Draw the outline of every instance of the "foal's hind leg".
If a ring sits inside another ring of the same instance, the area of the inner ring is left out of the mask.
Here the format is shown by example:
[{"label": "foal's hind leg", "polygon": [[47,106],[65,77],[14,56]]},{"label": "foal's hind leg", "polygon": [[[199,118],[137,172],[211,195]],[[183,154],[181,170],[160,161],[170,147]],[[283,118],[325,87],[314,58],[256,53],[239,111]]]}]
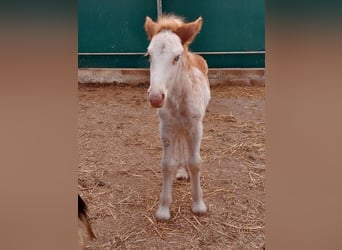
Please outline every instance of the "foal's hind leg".
[{"label": "foal's hind leg", "polygon": [[162,190],[160,196],[159,206],[157,211],[156,216],[158,220],[168,220],[170,217],[170,205],[172,201],[172,179],[174,170],[177,164],[175,157],[175,149],[176,143],[174,137],[162,129],[161,134],[163,150],[162,163],[161,162],[162,168]]},{"label": "foal's hind leg", "polygon": [[202,125],[203,124],[199,123],[193,127],[187,137],[188,159],[188,163],[191,176],[191,183],[192,205],[192,209],[193,213],[200,215],[207,212],[207,207],[203,199],[203,195],[200,183],[200,169],[201,165],[200,148],[202,133]]},{"label": "foal's hind leg", "polygon": [[187,170],[187,166],[185,160],[185,156],[184,139],[179,138],[177,141],[178,155],[178,167],[176,175],[176,179],[179,180],[188,180],[189,178],[189,176]]}]

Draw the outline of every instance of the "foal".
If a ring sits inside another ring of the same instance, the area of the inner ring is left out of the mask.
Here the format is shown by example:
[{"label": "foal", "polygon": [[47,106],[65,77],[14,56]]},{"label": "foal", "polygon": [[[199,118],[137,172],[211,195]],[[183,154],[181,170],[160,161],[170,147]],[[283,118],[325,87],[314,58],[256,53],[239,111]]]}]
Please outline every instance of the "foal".
[{"label": "foal", "polygon": [[[150,86],[148,90],[148,96],[151,106],[157,108],[160,121],[160,130],[163,152],[161,164],[163,181],[158,210],[156,216],[158,220],[168,220],[170,216],[170,210],[172,186],[172,176],[175,169],[184,159],[177,159],[176,155],[177,151],[180,156],[184,156],[183,149],[187,149],[187,157],[186,162],[190,171],[192,202],[192,212],[199,215],[206,213],[207,207],[204,201],[200,181],[200,166],[201,162],[200,147],[203,130],[202,122],[210,97],[209,81],[207,76],[208,68],[205,60],[200,56],[189,52],[188,47],[202,27],[202,17],[191,23],[184,23],[181,18],[173,16],[163,16],[156,23],[147,16],[144,26],[150,43],[147,52],[150,58]],[[186,168],[180,168],[176,176],[187,178]]]}]

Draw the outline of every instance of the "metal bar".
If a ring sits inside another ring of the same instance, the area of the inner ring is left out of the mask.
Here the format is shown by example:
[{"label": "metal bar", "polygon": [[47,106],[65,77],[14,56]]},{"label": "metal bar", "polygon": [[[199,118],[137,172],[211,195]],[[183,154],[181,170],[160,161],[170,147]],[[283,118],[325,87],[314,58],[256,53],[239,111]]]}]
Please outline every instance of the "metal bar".
[{"label": "metal bar", "polygon": [[228,54],[226,55],[233,54],[265,54],[265,51],[229,51],[225,52],[193,52],[197,54],[210,55],[224,55]]},{"label": "metal bar", "polygon": [[78,55],[86,55],[84,56],[93,55],[115,55],[113,56],[118,55],[143,55],[147,53],[145,52],[107,52],[109,53],[105,52],[93,52],[87,53],[87,52],[85,53],[78,53]]},{"label": "metal bar", "polygon": [[162,0],[157,0],[157,14],[158,18],[162,16]]},{"label": "metal bar", "polygon": [[[209,55],[221,55],[240,54],[265,54],[265,51],[231,51],[221,52],[217,51],[219,52],[192,52],[196,54]],[[86,56],[91,55],[115,55],[113,56],[120,55],[124,56],[127,55],[144,55],[147,53],[145,52],[103,52],[94,52],[86,53],[88,52],[82,53],[83,52],[77,54],[80,55]]]}]

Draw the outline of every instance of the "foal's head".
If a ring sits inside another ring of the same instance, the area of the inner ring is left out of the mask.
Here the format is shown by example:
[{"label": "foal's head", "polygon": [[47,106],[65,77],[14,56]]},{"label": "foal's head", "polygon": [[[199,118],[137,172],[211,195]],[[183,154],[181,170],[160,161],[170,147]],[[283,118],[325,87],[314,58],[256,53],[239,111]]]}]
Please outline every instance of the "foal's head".
[{"label": "foal's head", "polygon": [[167,92],[170,87],[175,81],[178,75],[184,68],[184,52],[200,30],[202,25],[202,17],[198,18],[196,21],[189,23],[184,23],[181,18],[173,16],[164,16],[156,22],[152,21],[150,17],[146,17],[145,28],[150,43],[148,47],[147,52],[150,58],[150,86],[148,90],[148,97],[152,107],[158,108],[162,107],[167,97]]}]

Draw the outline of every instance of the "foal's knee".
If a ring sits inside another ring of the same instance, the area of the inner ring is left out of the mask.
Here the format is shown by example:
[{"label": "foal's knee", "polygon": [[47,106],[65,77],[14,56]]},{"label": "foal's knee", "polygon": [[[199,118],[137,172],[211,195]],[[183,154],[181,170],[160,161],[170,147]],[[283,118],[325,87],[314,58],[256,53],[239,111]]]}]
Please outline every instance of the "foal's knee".
[{"label": "foal's knee", "polygon": [[188,161],[188,165],[190,170],[192,173],[199,172],[200,168],[201,161],[201,157],[199,155],[195,155],[190,157],[189,157]]},{"label": "foal's knee", "polygon": [[172,174],[177,165],[176,161],[173,159],[163,159],[161,163],[162,167],[162,171],[166,174]]}]

